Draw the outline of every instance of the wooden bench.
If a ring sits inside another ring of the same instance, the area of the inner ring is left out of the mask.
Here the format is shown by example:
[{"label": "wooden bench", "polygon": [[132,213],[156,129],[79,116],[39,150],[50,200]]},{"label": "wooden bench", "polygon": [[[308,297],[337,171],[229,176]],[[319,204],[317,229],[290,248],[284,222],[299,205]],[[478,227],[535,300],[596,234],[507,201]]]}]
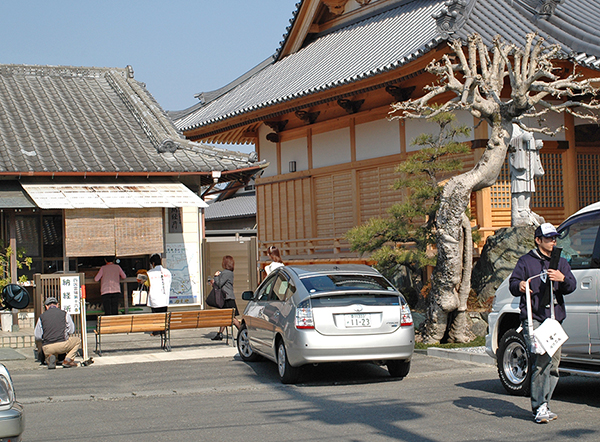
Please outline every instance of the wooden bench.
[{"label": "wooden bench", "polygon": [[216,327],[226,327],[226,342],[228,345],[229,339],[229,331],[228,327],[231,327],[231,333],[233,339],[233,321],[235,313],[235,309],[211,309],[207,310],[179,311],[170,311],[169,325],[167,331],[167,345],[170,350],[170,330]]},{"label": "wooden bench", "polygon": [[97,320],[97,325],[94,331],[96,339],[96,347],[95,352],[98,356],[102,356],[101,345],[101,336],[108,334],[126,333],[147,332],[161,332],[161,348],[166,351],[171,351],[167,341],[169,326],[169,313],[164,313],[152,313],[121,315],[99,316]]}]

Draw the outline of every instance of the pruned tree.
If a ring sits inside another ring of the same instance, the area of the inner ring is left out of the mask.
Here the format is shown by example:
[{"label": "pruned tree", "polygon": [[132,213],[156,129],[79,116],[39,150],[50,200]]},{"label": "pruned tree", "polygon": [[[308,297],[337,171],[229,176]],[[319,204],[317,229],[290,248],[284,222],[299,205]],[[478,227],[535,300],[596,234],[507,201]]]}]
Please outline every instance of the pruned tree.
[{"label": "pruned tree", "polygon": [[[465,213],[471,193],[494,184],[504,163],[512,132],[512,124],[516,123],[526,131],[551,134],[564,128],[528,127],[522,121],[524,117],[540,117],[549,112],[567,112],[587,120],[598,122],[596,111],[600,106],[595,99],[600,78],[586,79],[574,69],[567,76],[562,70],[562,78],[553,64],[560,56],[560,46],[548,45],[535,34],[529,34],[523,49],[496,37],[491,48],[486,47],[480,35],[475,34],[469,37],[465,47],[459,39],[449,43],[456,56],[444,55],[441,61],[432,61],[426,69],[438,77],[438,82],[426,88],[423,97],[393,104],[390,114],[391,118],[430,118],[441,112],[465,110],[477,118],[487,121],[491,128],[491,136],[479,161],[470,171],[453,177],[444,186],[436,219],[437,263],[432,276],[432,285],[424,336],[424,342],[439,342],[446,333],[450,342],[465,342],[471,339],[466,313],[472,263],[472,244],[469,220]],[[511,95],[503,98],[502,90],[507,85]],[[443,102],[447,93],[454,93],[454,98]]]},{"label": "pruned tree", "polygon": [[365,223],[349,230],[346,235],[353,250],[363,253],[370,253],[380,271],[391,279],[398,274],[398,266],[405,266],[410,282],[401,287],[403,294],[407,297],[412,308],[423,302],[420,296],[422,285],[422,271],[425,267],[435,265],[435,255],[430,252],[435,243],[435,217],[439,204],[442,190],[441,181],[464,167],[459,155],[469,153],[470,149],[466,144],[456,141],[457,136],[464,138],[470,136],[470,128],[464,125],[456,124],[456,116],[449,112],[441,112],[430,120],[438,125],[438,133],[424,133],[412,140],[411,144],[421,148],[398,165],[395,171],[399,176],[393,184],[393,189],[407,193],[402,201],[391,206],[387,211],[387,216],[371,218]]}]

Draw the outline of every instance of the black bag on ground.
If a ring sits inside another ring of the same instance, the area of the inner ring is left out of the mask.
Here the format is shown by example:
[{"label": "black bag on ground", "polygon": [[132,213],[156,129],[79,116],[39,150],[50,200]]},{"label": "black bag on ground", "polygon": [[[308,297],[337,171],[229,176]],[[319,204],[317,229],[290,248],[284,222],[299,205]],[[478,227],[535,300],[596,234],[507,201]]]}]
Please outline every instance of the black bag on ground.
[{"label": "black bag on ground", "polygon": [[206,304],[209,306],[220,309],[223,308],[225,299],[221,289],[213,286],[209,294],[206,299]]}]

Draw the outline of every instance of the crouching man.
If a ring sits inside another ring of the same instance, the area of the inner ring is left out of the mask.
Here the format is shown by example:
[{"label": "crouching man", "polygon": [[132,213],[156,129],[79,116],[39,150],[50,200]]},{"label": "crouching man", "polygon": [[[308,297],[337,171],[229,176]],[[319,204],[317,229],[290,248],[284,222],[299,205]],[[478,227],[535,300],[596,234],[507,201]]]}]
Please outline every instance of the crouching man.
[{"label": "crouching man", "polygon": [[55,369],[58,355],[63,354],[67,354],[62,364],[63,368],[68,368],[78,366],[74,359],[75,355],[81,347],[80,338],[74,336],[70,336],[75,330],[74,324],[69,313],[59,308],[57,299],[53,297],[48,297],[45,301],[45,311],[38,319],[34,332],[35,339],[42,342],[42,348],[49,369]]}]

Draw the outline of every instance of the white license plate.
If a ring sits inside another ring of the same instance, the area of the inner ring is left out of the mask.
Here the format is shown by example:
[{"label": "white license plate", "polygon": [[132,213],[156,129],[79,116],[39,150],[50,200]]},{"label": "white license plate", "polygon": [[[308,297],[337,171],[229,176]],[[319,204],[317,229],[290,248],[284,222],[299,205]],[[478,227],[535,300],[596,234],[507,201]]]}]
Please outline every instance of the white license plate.
[{"label": "white license plate", "polygon": [[371,327],[371,314],[346,314],[345,316],[346,328],[355,327]]}]

